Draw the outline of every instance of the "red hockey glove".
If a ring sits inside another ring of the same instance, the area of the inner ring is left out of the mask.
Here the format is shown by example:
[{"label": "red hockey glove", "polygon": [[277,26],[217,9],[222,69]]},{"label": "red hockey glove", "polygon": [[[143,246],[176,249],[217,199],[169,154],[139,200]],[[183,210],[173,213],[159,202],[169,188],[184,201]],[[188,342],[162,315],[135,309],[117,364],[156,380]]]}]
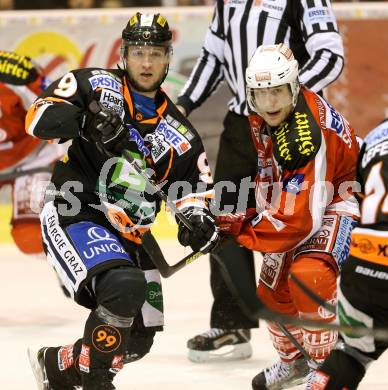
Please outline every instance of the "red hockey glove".
[{"label": "red hockey glove", "polygon": [[229,213],[222,215],[218,216],[216,220],[216,224],[219,228],[221,234],[229,236],[238,236],[242,230],[243,222],[245,221],[246,217],[245,213]]}]

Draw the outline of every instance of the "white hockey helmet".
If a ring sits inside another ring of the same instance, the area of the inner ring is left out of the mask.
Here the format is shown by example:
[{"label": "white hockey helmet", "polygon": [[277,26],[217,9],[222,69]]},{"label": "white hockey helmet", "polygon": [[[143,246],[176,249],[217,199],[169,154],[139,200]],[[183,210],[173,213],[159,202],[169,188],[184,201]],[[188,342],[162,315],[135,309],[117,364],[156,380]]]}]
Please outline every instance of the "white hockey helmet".
[{"label": "white hockey helmet", "polygon": [[246,92],[248,104],[251,110],[260,114],[260,111],[256,105],[254,90],[257,89],[269,88],[289,84],[292,96],[292,100],[291,104],[295,107],[300,89],[300,84],[298,78],[298,63],[289,47],[284,44],[279,44],[275,45],[262,45],[257,48],[246,70]]}]

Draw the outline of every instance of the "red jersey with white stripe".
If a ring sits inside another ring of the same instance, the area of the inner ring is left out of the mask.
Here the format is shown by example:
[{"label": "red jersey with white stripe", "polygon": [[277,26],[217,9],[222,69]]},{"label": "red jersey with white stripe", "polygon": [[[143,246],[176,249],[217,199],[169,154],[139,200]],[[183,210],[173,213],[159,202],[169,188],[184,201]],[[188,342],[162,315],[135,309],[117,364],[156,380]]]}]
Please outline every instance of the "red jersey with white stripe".
[{"label": "red jersey with white stripe", "polygon": [[21,56],[15,53],[0,51],[0,171],[16,165],[37,148],[41,141],[29,136],[25,131],[25,118],[27,110],[41,91],[41,86],[43,78],[28,57]]},{"label": "red jersey with white stripe", "polygon": [[253,139],[258,152],[258,171],[256,182],[257,215],[250,223],[246,223],[237,239],[244,246],[255,251],[280,253],[294,249],[312,236],[321,227],[323,215],[331,214],[359,216],[358,205],[353,193],[358,151],[358,146],[353,129],[345,119],[329,104],[317,94],[302,87],[298,99],[297,105],[286,121],[274,128],[268,127],[260,116],[254,115],[249,117]]}]

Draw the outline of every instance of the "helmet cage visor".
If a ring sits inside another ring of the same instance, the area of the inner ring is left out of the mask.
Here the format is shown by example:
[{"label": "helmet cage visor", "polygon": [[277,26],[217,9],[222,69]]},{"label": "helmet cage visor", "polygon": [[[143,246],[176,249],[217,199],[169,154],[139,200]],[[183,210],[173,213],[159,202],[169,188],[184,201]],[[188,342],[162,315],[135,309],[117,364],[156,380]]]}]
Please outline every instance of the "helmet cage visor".
[{"label": "helmet cage visor", "polygon": [[124,49],[122,47],[122,57],[124,64],[128,61],[139,63],[150,62],[154,64],[169,64],[171,60],[172,54],[172,47],[166,47],[146,45],[132,45],[128,46],[125,46]]}]

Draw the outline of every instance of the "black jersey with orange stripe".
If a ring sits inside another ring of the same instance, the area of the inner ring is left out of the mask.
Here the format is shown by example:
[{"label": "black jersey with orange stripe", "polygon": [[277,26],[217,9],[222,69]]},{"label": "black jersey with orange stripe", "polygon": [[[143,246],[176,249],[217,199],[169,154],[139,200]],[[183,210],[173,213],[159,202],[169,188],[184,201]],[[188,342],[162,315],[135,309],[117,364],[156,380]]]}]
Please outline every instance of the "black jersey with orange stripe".
[{"label": "black jersey with orange stripe", "polygon": [[67,209],[60,213],[64,223],[73,223],[78,220],[91,219],[102,224],[105,217],[119,225],[130,226],[135,225],[139,230],[151,225],[158,208],[158,201],[153,194],[147,193],[144,181],[130,169],[129,165],[121,155],[111,159],[99,151],[89,135],[91,131],[85,123],[88,123],[88,107],[91,101],[96,100],[119,115],[128,129],[128,137],[136,143],[138,152],[131,152],[140,166],[150,172],[155,182],[163,184],[163,189],[181,208],[185,207],[185,199],[192,206],[207,207],[208,199],[213,196],[212,179],[205,152],[201,139],[193,126],[179,111],[162,89],[158,90],[155,98],[156,117],[144,119],[142,113],[134,106],[131,90],[123,70],[108,70],[97,68],[73,70],[52,84],[29,109],[26,121],[26,129],[29,134],[44,139],[72,140],[67,157],[57,164],[53,173],[52,184],[47,193],[47,199],[53,199],[58,203],[67,203]]},{"label": "black jersey with orange stripe", "polygon": [[388,266],[388,118],[374,129],[368,133],[363,142],[357,167],[357,179],[361,187],[361,191],[358,194],[361,215],[359,223],[352,233],[352,240],[350,250],[351,255],[349,260],[356,263],[361,261],[372,263],[378,268],[383,266],[383,268]]},{"label": "black jersey with orange stripe", "polygon": [[366,135],[362,145],[357,168],[357,177],[361,187],[361,191],[359,194],[361,217],[358,227],[380,230],[388,230],[388,118]]}]

